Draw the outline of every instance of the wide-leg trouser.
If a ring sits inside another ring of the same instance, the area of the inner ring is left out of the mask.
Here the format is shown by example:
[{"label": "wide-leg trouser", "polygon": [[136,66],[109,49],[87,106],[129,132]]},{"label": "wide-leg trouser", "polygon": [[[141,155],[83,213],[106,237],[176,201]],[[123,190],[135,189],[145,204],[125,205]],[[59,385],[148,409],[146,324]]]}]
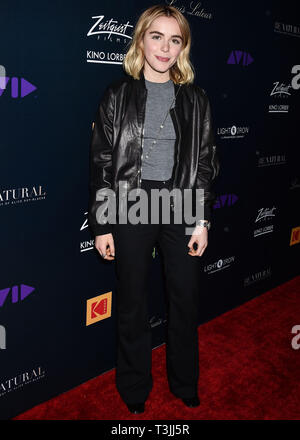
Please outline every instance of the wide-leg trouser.
[{"label": "wide-leg trouser", "polygon": [[[174,224],[173,216],[169,224],[161,224],[161,214],[159,224],[115,224],[113,228],[113,235],[115,246],[117,330],[116,388],[125,403],[138,403],[146,400],[153,386],[153,382],[151,370],[152,351],[151,340],[151,329],[148,313],[148,292],[147,288],[152,260],[153,247],[158,242],[163,254],[165,272],[167,296],[167,327],[166,356],[167,376],[170,390],[175,396],[183,398],[192,396],[196,393],[199,374],[198,339],[197,327],[198,327],[199,283],[201,267],[200,257],[188,255],[188,245],[191,235],[186,235],[185,224]],[[142,180],[142,188],[146,190],[150,197],[150,190],[154,188],[162,188],[167,186],[168,182],[148,180]]]}]

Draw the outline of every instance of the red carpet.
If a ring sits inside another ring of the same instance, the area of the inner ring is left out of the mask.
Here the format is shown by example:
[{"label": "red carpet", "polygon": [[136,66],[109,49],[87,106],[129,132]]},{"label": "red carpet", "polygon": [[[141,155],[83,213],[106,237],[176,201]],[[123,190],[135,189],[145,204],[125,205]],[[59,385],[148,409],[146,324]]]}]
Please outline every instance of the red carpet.
[{"label": "red carpet", "polygon": [[191,409],[187,408],[169,392],[166,375],[165,362],[165,344],[155,349],[152,356],[154,385],[146,405],[146,411],[138,416],[130,414],[115,388],[114,381],[114,369],[19,415],[13,420],[176,420],[300,420],[300,349],[294,349],[291,344],[292,338],[296,335],[291,333],[293,326],[300,325],[300,276],[299,276],[199,327],[200,371],[199,394],[201,406]]}]

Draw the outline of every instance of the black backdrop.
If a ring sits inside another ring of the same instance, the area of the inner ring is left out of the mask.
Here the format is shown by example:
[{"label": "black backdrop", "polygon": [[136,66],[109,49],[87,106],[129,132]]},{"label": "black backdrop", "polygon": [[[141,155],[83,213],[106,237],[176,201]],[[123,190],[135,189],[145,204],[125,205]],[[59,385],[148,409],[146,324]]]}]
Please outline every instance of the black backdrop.
[{"label": "black backdrop", "polygon": [[[143,9],[155,3],[151,1],[88,0],[28,2],[11,0],[1,2],[0,26],[1,40],[0,62],[1,66],[0,113],[1,128],[0,193],[1,242],[0,313],[0,418],[8,418],[113,368],[115,364],[115,291],[114,262],[103,262],[93,248],[93,240],[87,224],[88,189],[88,160],[92,126],[99,101],[107,84],[123,75],[121,62],[135,23]],[[209,244],[202,258],[201,309],[199,313],[199,325],[299,274],[299,176],[300,20],[294,3],[254,0],[250,2],[206,0],[202,2],[168,1],[183,12],[191,25],[193,41],[191,58],[196,71],[196,82],[205,89],[211,101],[216,137],[220,153],[221,169],[216,186],[218,198],[213,211],[213,224],[209,236]],[[160,256],[154,247],[152,274],[149,287],[149,317],[153,331],[153,348],[165,341],[164,289]]]}]

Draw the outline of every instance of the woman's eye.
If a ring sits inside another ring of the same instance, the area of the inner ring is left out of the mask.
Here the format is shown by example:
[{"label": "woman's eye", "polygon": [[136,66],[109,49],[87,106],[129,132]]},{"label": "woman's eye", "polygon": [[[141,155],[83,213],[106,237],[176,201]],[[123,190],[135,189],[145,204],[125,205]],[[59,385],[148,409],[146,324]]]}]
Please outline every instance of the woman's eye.
[{"label": "woman's eye", "polygon": [[[181,41],[177,39],[173,39],[172,42],[176,44],[180,44],[181,42]],[[151,37],[153,38],[151,39],[157,39],[162,37],[159,35],[155,35]]]}]

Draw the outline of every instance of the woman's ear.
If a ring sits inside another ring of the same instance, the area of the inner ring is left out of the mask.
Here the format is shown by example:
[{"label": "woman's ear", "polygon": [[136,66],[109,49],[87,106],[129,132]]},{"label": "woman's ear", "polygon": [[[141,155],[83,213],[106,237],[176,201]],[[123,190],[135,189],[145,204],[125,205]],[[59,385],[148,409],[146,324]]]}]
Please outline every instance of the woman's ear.
[{"label": "woman's ear", "polygon": [[138,46],[143,52],[144,46],[143,37],[140,41],[139,45]]}]

